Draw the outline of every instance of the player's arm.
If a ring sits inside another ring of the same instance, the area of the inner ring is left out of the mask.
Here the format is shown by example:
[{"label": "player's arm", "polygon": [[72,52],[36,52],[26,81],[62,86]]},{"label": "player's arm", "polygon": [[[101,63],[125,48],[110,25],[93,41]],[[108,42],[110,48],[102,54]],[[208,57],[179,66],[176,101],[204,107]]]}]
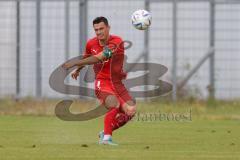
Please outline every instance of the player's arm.
[{"label": "player's arm", "polygon": [[111,58],[112,54],[112,52],[109,48],[105,47],[105,49],[101,52],[96,55],[91,56],[81,60],[76,63],[75,65],[79,67],[86,65],[90,65],[95,64],[99,62],[101,62],[107,59]]},{"label": "player's arm", "polygon": [[82,65],[85,63],[86,64],[92,64],[96,63],[100,61],[102,61],[107,58],[103,55],[103,52],[100,52],[100,53],[94,56],[89,57],[85,58],[84,58],[81,60],[86,59],[84,63],[84,61],[81,61],[77,64],[76,64],[78,67],[71,75],[72,78],[76,80],[77,80],[78,75],[79,76],[81,69],[86,65]]},{"label": "player's arm", "polygon": [[105,60],[111,58],[112,54],[112,52],[109,48],[105,47],[105,49],[101,52],[96,55],[90,56],[86,58],[79,60],[75,62],[76,61],[70,61],[63,64],[63,68],[67,69],[71,68],[75,66],[78,66],[78,69],[82,70],[80,68],[86,65],[90,65],[95,64],[97,63]]}]

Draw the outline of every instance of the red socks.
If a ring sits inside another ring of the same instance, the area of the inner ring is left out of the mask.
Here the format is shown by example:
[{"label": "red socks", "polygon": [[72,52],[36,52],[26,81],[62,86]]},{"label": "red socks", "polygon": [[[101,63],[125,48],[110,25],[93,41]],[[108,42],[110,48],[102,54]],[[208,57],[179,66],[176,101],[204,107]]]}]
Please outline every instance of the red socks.
[{"label": "red socks", "polygon": [[114,120],[113,125],[113,130],[115,130],[123,126],[129,121],[133,118],[132,117],[125,114],[126,113],[121,112],[117,114]]},{"label": "red socks", "polygon": [[104,120],[104,135],[112,135],[113,127],[114,123],[113,125],[113,122],[116,116],[119,111],[118,108],[113,108],[109,110],[106,114]]},{"label": "red socks", "polygon": [[104,134],[107,135],[112,135],[112,132],[117,129],[125,125],[128,121],[132,119],[132,117],[127,115],[119,110],[118,108],[113,108],[109,110],[106,114],[104,120]]}]

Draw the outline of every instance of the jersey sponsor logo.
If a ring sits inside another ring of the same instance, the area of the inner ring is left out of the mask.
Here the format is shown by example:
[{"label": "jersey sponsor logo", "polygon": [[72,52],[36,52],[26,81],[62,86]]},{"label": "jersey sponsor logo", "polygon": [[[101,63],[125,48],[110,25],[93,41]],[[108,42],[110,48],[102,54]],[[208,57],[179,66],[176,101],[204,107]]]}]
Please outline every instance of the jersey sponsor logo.
[{"label": "jersey sponsor logo", "polygon": [[97,49],[91,48],[91,53],[94,54],[94,55],[98,53]]}]

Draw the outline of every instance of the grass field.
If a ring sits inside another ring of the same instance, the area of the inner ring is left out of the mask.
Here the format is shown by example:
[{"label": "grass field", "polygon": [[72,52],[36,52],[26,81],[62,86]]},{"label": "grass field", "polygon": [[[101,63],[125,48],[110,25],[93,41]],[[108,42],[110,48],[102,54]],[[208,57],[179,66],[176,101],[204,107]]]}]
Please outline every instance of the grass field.
[{"label": "grass field", "polygon": [[[167,160],[191,160],[200,159],[209,160],[211,159],[236,160],[240,159],[240,107],[239,102],[221,103],[208,104],[203,102],[184,102],[176,104],[155,102],[151,103],[139,103],[139,112],[146,114],[156,112],[156,111],[167,114],[171,113],[178,114],[187,114],[191,108],[191,120],[175,121],[177,120],[157,120],[135,119],[125,126],[114,133],[114,140],[120,144],[118,147],[108,146],[99,146],[97,143],[98,139],[97,134],[102,128],[103,117],[89,121],[81,122],[68,122],[60,120],[53,115],[43,116],[37,116],[32,113],[19,115],[10,114],[4,114],[3,110],[7,113],[7,109],[4,107],[2,102],[0,106],[1,113],[0,120],[0,160],[33,160],[37,159],[42,160],[64,160],[97,159],[101,160],[112,159],[126,160],[127,159],[154,159],[158,160],[162,159]],[[22,106],[22,102],[18,102],[10,104]],[[28,107],[29,103],[23,103]]]}]

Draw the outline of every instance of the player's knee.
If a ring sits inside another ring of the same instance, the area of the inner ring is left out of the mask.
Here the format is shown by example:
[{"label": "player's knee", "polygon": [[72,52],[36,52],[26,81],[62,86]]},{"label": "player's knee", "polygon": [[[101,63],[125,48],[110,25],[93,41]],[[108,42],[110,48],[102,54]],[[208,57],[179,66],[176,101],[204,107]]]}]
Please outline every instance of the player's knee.
[{"label": "player's knee", "polygon": [[119,108],[120,104],[117,99],[116,96],[112,95],[111,95],[107,96],[107,98],[105,100],[105,107],[108,109],[115,107],[115,108]]},{"label": "player's knee", "polygon": [[126,111],[127,109],[126,114],[129,116],[134,116],[136,113],[136,105],[128,105]]},{"label": "player's knee", "polygon": [[137,106],[136,108],[136,103],[134,101],[130,100],[131,101],[127,101],[127,102],[123,104],[123,109],[125,113],[129,116],[134,116],[136,114]]}]

